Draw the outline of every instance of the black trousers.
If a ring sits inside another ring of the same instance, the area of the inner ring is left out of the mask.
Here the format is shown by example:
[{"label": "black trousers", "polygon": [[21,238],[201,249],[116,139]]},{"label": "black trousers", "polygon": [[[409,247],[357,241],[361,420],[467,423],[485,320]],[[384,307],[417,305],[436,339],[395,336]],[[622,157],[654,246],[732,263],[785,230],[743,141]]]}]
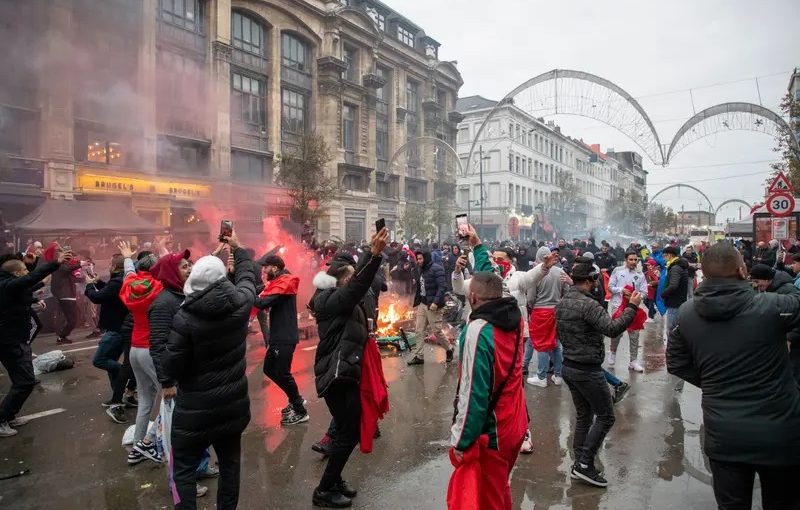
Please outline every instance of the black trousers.
[{"label": "black trousers", "polygon": [[336,383],[329,388],[324,398],[335,423],[336,432],[329,450],[328,462],[318,487],[322,491],[329,490],[342,479],[341,474],[352,452],[360,440],[360,427],[361,405],[359,385],[354,383]]},{"label": "black trousers", "polygon": [[33,390],[35,383],[35,379],[30,345],[24,342],[12,344],[5,344],[0,347],[0,361],[7,371],[12,384],[7,395],[0,404],[0,424],[14,419]]},{"label": "black trousers", "polygon": [[800,466],[766,466],[720,461],[709,458],[713,479],[713,487],[719,510],[751,510],[754,477],[757,472],[760,481],[763,510],[800,510],[800,493],[794,485],[800,477]]},{"label": "black trousers", "polygon": [[136,390],[136,380],[130,362],[130,355],[131,343],[123,341],[123,362],[118,373],[115,378],[112,384],[112,403],[122,403],[122,397],[126,388],[129,390]]},{"label": "black trousers", "polygon": [[263,370],[265,375],[271,380],[276,383],[281,390],[287,395],[289,402],[297,413],[305,413],[306,411],[295,380],[291,373],[291,366],[296,345],[275,345],[269,344],[264,362]]},{"label": "black trousers", "polygon": [[613,404],[606,379],[602,370],[586,371],[564,366],[562,370],[562,375],[570,390],[576,410],[576,423],[573,441],[573,447],[576,461],[593,466],[595,456],[605,437],[612,427],[615,421]]},{"label": "black trousers", "polygon": [[58,337],[65,338],[71,334],[77,323],[78,317],[77,300],[68,300],[58,299],[57,301],[60,310],[66,322],[58,333]]},{"label": "black trousers", "polygon": [[259,310],[256,316],[259,326],[264,342],[267,347],[269,346],[269,325],[268,312],[265,310]]},{"label": "black trousers", "polygon": [[241,434],[218,438],[209,443],[203,442],[188,441],[178,436],[172,436],[174,466],[173,475],[175,486],[180,498],[180,503],[175,506],[176,510],[193,510],[197,509],[196,500],[196,472],[205,451],[209,446],[213,446],[218,458],[220,473],[217,494],[217,510],[232,510],[237,508],[240,486]]}]

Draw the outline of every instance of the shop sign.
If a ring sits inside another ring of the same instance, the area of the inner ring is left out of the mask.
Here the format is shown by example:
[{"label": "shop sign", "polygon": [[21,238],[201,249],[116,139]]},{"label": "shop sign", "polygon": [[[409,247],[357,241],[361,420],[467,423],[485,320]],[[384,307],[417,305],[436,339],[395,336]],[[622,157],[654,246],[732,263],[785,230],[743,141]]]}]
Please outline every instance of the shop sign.
[{"label": "shop sign", "polygon": [[98,174],[79,171],[77,178],[77,187],[86,192],[119,193],[131,193],[169,195],[177,199],[194,200],[211,196],[209,185],[171,181],[160,181],[137,178]]}]

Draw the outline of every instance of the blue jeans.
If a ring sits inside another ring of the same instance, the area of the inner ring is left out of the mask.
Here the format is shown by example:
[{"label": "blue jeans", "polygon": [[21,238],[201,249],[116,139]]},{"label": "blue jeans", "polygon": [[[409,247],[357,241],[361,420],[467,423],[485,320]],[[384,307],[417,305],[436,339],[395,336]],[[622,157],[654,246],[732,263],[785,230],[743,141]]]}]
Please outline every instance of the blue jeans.
[{"label": "blue jeans", "polygon": [[531,362],[534,353],[534,349],[530,338],[524,338],[525,345],[524,354],[522,369],[523,376],[527,376],[529,372],[529,366]]},{"label": "blue jeans", "polygon": [[93,359],[93,365],[98,368],[106,371],[113,389],[114,382],[120,370],[121,365],[118,361],[123,352],[123,343],[120,333],[113,331],[106,331],[101,338]]},{"label": "blue jeans", "polygon": [[546,375],[549,368],[549,363],[551,359],[553,360],[554,370],[554,375],[560,377],[562,373],[563,351],[561,343],[557,342],[556,348],[550,351],[540,352],[537,351],[537,366],[538,364],[537,374],[539,379],[546,379]]},{"label": "blue jeans", "polygon": [[607,383],[615,387],[620,385],[621,381],[608,371],[604,369],[603,370]]},{"label": "blue jeans", "polygon": [[679,308],[667,308],[665,313],[667,332],[667,337],[674,328],[677,324],[678,314]]}]

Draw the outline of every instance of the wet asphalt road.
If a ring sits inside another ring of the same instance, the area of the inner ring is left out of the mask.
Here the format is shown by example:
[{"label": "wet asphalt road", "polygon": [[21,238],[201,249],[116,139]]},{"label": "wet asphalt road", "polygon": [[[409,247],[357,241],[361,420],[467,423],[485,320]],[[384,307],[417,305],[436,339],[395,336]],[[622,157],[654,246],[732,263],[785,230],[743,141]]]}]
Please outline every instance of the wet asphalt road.
[{"label": "wet asphalt road", "polygon": [[[526,388],[535,448],[533,455],[520,457],[512,476],[514,508],[542,510],[715,509],[708,464],[701,452],[700,390],[689,385],[679,394],[665,369],[660,320],[649,324],[642,337],[644,374],[630,373],[624,364],[616,369],[617,376],[633,385],[626,399],[616,406],[617,421],[598,456],[610,485],[605,491],[569,480],[571,433],[574,410],[567,387]],[[107,375],[90,364],[97,340],[74,344],[75,369],[44,375],[20,414],[25,415],[60,408],[66,411],[36,419],[20,428],[17,436],[0,440],[0,477],[27,468],[30,474],[0,481],[0,508],[18,510],[37,509],[82,510],[171,508],[164,470],[150,461],[128,468],[121,439],[126,426],[111,422],[100,405],[109,395]],[[353,453],[344,476],[361,490],[353,508],[443,509],[451,468],[446,454],[457,368],[444,365],[444,352],[429,346],[424,367],[407,367],[402,358],[387,352],[383,361],[390,392],[391,412],[380,425],[383,433],[371,455]],[[248,374],[253,418],[243,437],[240,509],[311,509],[311,495],[325,464],[309,447],[322,436],[330,419],[324,401],[316,397],[313,388],[314,341],[300,341],[295,358],[295,376],[308,404],[311,422],[286,428],[279,427],[279,411],[287,402],[276,385],[266,382],[261,370],[264,350],[260,335],[250,335],[248,355]],[[38,353],[56,348],[54,338],[45,336],[37,339],[33,350]],[[199,508],[214,508],[216,481],[210,480],[208,497],[198,500]],[[0,371],[0,393],[6,393],[10,382],[4,371]],[[617,358],[627,360],[628,344],[624,337]],[[132,424],[136,411],[127,411]]]}]

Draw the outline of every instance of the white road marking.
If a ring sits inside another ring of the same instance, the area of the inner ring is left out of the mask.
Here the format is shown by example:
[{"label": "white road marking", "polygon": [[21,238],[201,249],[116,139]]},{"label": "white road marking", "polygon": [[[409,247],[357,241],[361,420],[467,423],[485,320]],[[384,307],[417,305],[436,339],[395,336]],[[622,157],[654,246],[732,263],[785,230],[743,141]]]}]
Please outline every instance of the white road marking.
[{"label": "white road marking", "polygon": [[28,421],[52,415],[61,413],[67,410],[64,408],[57,408],[53,409],[36,413],[19,417],[17,417],[18,419]]},{"label": "white road marking", "polygon": [[68,353],[81,351],[86,350],[95,349],[99,346],[97,345],[93,345],[91,346],[74,349],[68,350],[62,350],[63,353]]},{"label": "white road marking", "polygon": [[312,347],[307,347],[302,349],[302,351],[309,351],[316,350],[317,348],[317,346],[310,346]]}]

